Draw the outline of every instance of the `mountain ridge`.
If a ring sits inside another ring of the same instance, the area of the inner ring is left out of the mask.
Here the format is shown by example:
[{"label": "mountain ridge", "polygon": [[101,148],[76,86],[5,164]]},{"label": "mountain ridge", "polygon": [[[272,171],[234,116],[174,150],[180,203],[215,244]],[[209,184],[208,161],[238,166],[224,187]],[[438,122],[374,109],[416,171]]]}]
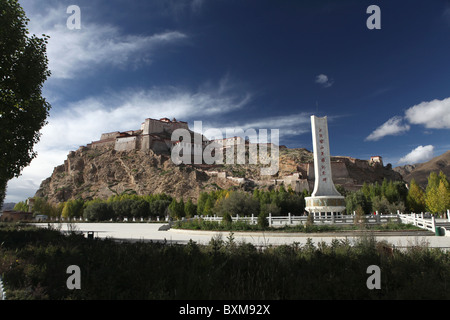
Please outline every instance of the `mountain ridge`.
[{"label": "mountain ridge", "polygon": [[439,173],[441,170],[448,178],[450,175],[450,149],[442,154],[433,158],[428,161],[423,163],[413,164],[409,164],[402,166],[398,166],[392,169],[401,174],[405,182],[410,183],[413,178],[420,187],[425,188],[428,182],[428,177],[431,172]]}]

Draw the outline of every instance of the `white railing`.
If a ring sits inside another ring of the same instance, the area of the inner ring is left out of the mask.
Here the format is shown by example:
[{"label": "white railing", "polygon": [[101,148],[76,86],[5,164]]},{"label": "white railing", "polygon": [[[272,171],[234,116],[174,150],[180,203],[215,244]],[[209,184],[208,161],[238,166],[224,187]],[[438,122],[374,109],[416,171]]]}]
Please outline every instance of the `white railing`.
[{"label": "white railing", "polygon": [[[286,216],[272,216],[270,213],[267,219],[270,226],[299,225],[303,225],[307,222],[308,216],[297,216],[289,214]],[[355,215],[348,215],[340,214],[336,215],[318,216],[314,217],[314,223],[348,224],[353,224],[355,220]],[[376,214],[372,215],[364,215],[365,223],[386,223],[393,220],[399,221],[399,218],[397,214]],[[237,215],[232,217],[232,222],[241,221],[251,224],[257,224],[258,217],[253,214],[250,216],[244,216],[244,217]],[[197,216],[194,218],[200,218],[207,221],[213,221],[220,222],[222,221],[222,217],[214,215],[215,216]]]},{"label": "white railing", "polygon": [[6,300],[6,291],[3,284],[2,278],[0,275],[0,300]]},{"label": "white railing", "polygon": [[414,224],[413,225],[430,231],[435,232],[436,224],[435,218],[431,214],[430,218],[427,218],[423,213],[419,214],[412,213],[410,214],[398,214],[399,217],[402,223],[410,224]]}]

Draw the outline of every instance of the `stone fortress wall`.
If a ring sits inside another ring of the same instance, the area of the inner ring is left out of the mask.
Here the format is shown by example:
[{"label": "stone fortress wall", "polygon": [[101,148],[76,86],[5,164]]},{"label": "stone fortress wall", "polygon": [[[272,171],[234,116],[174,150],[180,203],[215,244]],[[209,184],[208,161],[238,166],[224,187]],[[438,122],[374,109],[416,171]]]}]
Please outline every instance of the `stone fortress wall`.
[{"label": "stone fortress wall", "polygon": [[167,119],[169,118],[155,119],[147,118],[141,125],[141,129],[122,132],[117,131],[108,133],[103,133],[98,141],[94,141],[86,146],[91,148],[114,147],[115,151],[152,150],[158,153],[169,153],[174,144],[171,140],[171,135],[174,130],[182,128],[189,130],[187,122]]},{"label": "stone fortress wall", "polygon": [[[122,132],[117,131],[108,133],[103,133],[98,141],[94,141],[87,145],[88,148],[97,148],[110,147],[117,151],[125,151],[140,150],[142,151],[151,150],[159,154],[169,154],[175,144],[192,144],[192,154],[201,154],[206,146],[213,141],[206,140],[203,136],[199,139],[193,138],[197,133],[190,131],[192,135],[192,140],[188,142],[184,141],[171,141],[172,132],[177,129],[184,129],[189,130],[188,123],[183,121],[171,120],[167,118],[155,119],[147,118],[141,125],[140,130],[133,130]],[[297,171],[290,175],[278,177],[266,177],[260,180],[251,180],[255,185],[262,186],[274,186],[281,185],[290,186],[295,192],[301,192],[305,189],[309,191],[313,189],[315,177],[314,166],[313,162],[307,163],[299,163],[297,167]],[[375,156],[368,160],[362,160],[346,157],[333,157],[331,164],[332,177],[335,183],[345,186],[355,186],[355,180],[351,176],[347,168],[349,164],[356,168],[364,169],[370,166],[383,166],[382,159],[380,156]],[[245,144],[250,144],[248,140],[240,137],[228,137],[223,139],[213,140],[223,145],[223,151],[229,147]],[[224,172],[218,172],[212,171],[206,173],[211,176],[232,181],[239,185],[249,181],[246,179],[229,176]],[[201,145],[196,143],[197,140],[202,141]]]}]

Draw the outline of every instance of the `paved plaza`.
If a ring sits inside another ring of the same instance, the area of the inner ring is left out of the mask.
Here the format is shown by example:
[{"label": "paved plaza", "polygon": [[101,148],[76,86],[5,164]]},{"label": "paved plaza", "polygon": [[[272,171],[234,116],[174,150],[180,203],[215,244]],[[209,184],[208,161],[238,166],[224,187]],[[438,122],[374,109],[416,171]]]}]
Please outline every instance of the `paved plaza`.
[{"label": "paved plaza", "polygon": [[[224,241],[226,241],[231,232],[203,231],[172,229],[165,231],[158,230],[164,223],[74,223],[70,224],[62,223],[52,223],[52,228],[59,229],[63,232],[74,230],[85,233],[93,232],[95,237],[131,241],[166,241],[169,243],[186,243],[190,240],[194,241],[199,244],[206,244],[214,237],[221,236]],[[350,232],[343,234],[329,233],[317,234],[295,233],[255,232],[233,232],[234,239],[237,243],[244,242],[251,243],[256,246],[278,245],[298,243],[304,245],[309,237],[316,244],[322,241],[329,244],[334,239],[347,239],[352,242],[358,240],[358,235]],[[422,231],[417,233],[417,232],[388,233],[374,233],[378,241],[385,240],[398,247],[402,247],[426,244],[430,247],[437,247],[450,249],[450,237],[446,236],[436,236],[433,232]],[[46,227],[50,224],[44,223],[39,223],[38,226]]]}]

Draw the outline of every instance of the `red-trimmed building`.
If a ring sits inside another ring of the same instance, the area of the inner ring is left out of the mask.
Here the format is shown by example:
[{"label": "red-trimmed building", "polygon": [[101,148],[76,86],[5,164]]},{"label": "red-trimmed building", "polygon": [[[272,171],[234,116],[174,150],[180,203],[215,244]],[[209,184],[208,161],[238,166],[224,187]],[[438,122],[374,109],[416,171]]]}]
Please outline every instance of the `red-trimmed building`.
[{"label": "red-trimmed building", "polygon": [[33,220],[33,213],[29,212],[25,212],[8,210],[9,211],[3,211],[2,215],[0,217],[0,221],[7,222],[13,222],[24,221]]}]

